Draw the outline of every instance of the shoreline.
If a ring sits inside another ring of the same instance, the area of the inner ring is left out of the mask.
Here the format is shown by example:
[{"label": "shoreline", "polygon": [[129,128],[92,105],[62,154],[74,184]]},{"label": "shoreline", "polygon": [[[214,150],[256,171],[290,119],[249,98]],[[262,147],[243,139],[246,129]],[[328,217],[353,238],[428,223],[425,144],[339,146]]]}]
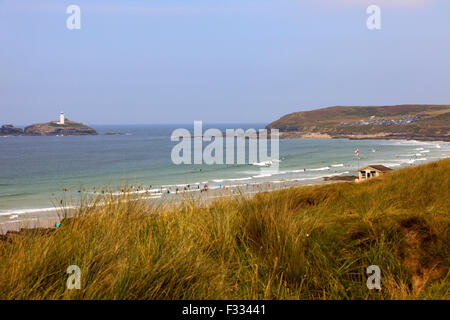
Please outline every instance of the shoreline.
[{"label": "shoreline", "polygon": [[360,140],[402,140],[406,141],[431,142],[439,142],[443,143],[450,142],[450,135],[428,136],[405,134],[384,133],[370,134],[365,135],[361,134],[345,135],[333,135],[329,133],[311,132],[306,132],[306,133],[295,131],[279,131],[279,139],[301,139],[299,138],[308,139],[337,139]]},{"label": "shoreline", "polygon": [[[322,184],[349,181],[348,177],[354,175],[355,167],[341,168],[345,171],[339,172],[336,167],[344,167],[344,164],[328,164],[326,167],[295,170],[290,169],[285,171],[281,169],[278,173],[264,175],[264,172],[259,172],[259,175],[253,177],[241,178],[213,179],[207,183],[209,191],[219,196],[213,198],[225,196],[225,192],[219,188],[225,187],[228,192],[239,192],[250,194],[249,191],[255,190],[255,186],[259,189],[257,193],[261,192],[284,189],[292,187]],[[44,226],[54,225],[62,220],[57,214],[69,209],[77,209],[69,203],[69,208],[48,207],[42,208],[5,209],[5,212],[0,212],[0,234],[4,234],[9,231],[19,230],[23,228],[38,228],[43,225]],[[172,201],[184,194],[183,188],[189,184],[184,183],[183,184],[163,185],[159,188],[150,190],[138,189],[131,191],[135,195],[141,194],[148,197],[150,202],[168,201]],[[443,154],[442,158],[432,159],[423,158],[395,163],[391,163],[392,169],[396,169],[419,165],[429,162],[433,162],[442,159],[448,158],[449,154]],[[187,194],[201,194],[200,189],[204,183],[192,183],[190,186],[191,189],[186,191]],[[119,196],[122,194],[119,190],[113,191],[108,190],[105,195],[110,193],[114,196]],[[415,141],[419,143],[424,143],[424,141],[399,139],[394,139],[410,143]],[[101,196],[102,195],[87,191],[85,194],[89,196]],[[292,177],[278,177],[275,175],[280,174],[290,174]],[[439,140],[433,140],[432,142],[446,144],[450,142]],[[306,176],[296,174],[307,172]],[[383,139],[377,138],[377,140],[394,140],[392,139]],[[312,172],[317,172],[315,176],[311,176]],[[179,193],[175,194],[175,189],[179,189]],[[170,195],[166,194],[167,190],[171,191]],[[251,180],[247,183],[242,180]],[[206,200],[199,196],[201,201]],[[422,150],[416,152],[427,152]],[[372,162],[378,162],[377,159]],[[258,181],[259,177],[263,179]],[[269,180],[266,178],[273,177]]]},{"label": "shoreline", "polygon": [[[306,178],[288,179],[243,185],[244,184],[208,188],[208,191],[201,192],[200,189],[192,189],[169,194],[163,193],[158,193],[154,194],[143,191],[107,192],[104,196],[110,195],[116,197],[128,195],[137,197],[128,201],[145,200],[150,204],[175,204],[180,201],[187,198],[192,199],[203,205],[209,204],[216,200],[241,195],[248,197],[252,197],[257,194],[284,190],[297,187],[304,187],[318,185],[323,185],[337,183],[353,183],[353,176],[347,171],[339,173],[323,175],[311,178]],[[20,219],[9,221],[0,221],[0,236],[7,236],[8,233],[17,233],[23,230],[38,229],[54,229],[65,219],[72,218],[74,214],[82,205],[70,205],[57,208],[30,209],[30,212],[26,212],[27,209],[21,209],[24,213],[20,215]],[[426,164],[424,163],[418,163],[396,169],[394,171],[401,169]],[[450,157],[427,162],[430,163],[445,159]],[[308,180],[309,184],[304,182]]]},{"label": "shoreline", "polygon": [[[128,201],[145,200],[150,204],[174,204],[188,197],[195,200],[202,205],[208,204],[218,199],[236,196],[240,194],[252,197],[257,194],[262,193],[283,190],[295,187],[318,185],[340,182],[345,181],[328,180],[324,180],[325,176],[320,177],[311,179],[311,183],[305,184],[301,182],[306,180],[296,179],[290,179],[277,183],[269,182],[254,184],[250,186],[238,185],[225,186],[225,189],[216,187],[211,188],[207,191],[201,192],[197,189],[184,192],[166,194],[162,193],[159,197],[151,196],[144,197],[145,193],[139,192],[109,193],[104,195],[112,195],[117,197],[129,195],[137,197]],[[69,206],[51,209],[52,208],[32,209],[32,214],[28,215],[25,208],[21,210],[26,212],[22,214],[21,219],[9,221],[0,221],[0,235],[7,235],[8,232],[19,232],[26,229],[37,229],[41,228],[48,229],[55,229],[57,223],[61,223],[66,218],[70,218],[74,215],[72,214],[82,206],[78,205],[69,204]]]}]

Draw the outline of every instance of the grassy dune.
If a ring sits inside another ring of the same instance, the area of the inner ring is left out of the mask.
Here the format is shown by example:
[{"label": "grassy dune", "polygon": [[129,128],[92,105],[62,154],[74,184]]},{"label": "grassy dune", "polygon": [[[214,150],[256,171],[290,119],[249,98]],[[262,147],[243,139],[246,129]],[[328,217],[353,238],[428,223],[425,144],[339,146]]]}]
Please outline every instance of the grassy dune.
[{"label": "grassy dune", "polygon": [[[201,207],[188,199],[180,206],[150,208],[142,201],[108,200],[105,206],[92,205],[80,210],[78,218],[64,221],[60,227],[51,231],[35,230],[10,235],[0,243],[0,299],[450,299],[449,253],[450,207],[450,159],[434,163],[395,171],[383,177],[359,184],[347,183],[295,188],[258,195],[250,199],[242,196],[220,200],[207,207]],[[381,269],[382,290],[378,291],[366,289],[366,267],[377,264]],[[78,265],[81,269],[81,290],[66,290],[67,270],[68,265]]]}]

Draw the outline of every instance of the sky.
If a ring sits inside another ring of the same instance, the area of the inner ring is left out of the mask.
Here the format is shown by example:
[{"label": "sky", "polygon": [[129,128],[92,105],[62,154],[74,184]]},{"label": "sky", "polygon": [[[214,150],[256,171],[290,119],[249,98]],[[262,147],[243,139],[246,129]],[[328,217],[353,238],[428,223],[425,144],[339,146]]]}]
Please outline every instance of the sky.
[{"label": "sky", "polygon": [[[59,112],[64,111],[67,118],[89,124],[190,123],[197,119],[206,122],[236,122],[269,123],[288,113],[338,105],[446,104],[450,104],[450,1],[446,0],[142,0],[119,0],[113,1],[85,0],[0,0],[0,124],[28,125],[57,119]],[[68,5],[78,5],[81,10],[81,30],[69,30],[66,25]],[[381,10],[381,30],[369,30],[365,24],[369,16],[366,11],[368,5],[378,5]]]}]

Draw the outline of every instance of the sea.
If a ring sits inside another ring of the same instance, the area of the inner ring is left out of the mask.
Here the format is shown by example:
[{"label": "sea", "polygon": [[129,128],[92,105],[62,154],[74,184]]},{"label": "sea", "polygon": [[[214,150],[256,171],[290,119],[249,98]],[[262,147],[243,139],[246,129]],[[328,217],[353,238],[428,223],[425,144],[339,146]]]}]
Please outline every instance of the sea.
[{"label": "sea", "polygon": [[[69,192],[75,198],[84,194],[106,191],[120,192],[125,185],[149,191],[157,197],[161,196],[161,191],[181,189],[187,185],[197,187],[221,188],[225,186],[246,186],[254,184],[275,184],[285,181],[295,181],[299,184],[323,183],[323,177],[341,175],[356,175],[358,167],[373,164],[382,164],[394,169],[450,157],[450,144],[445,142],[432,142],[391,140],[309,139],[279,139],[279,167],[277,172],[263,173],[260,163],[210,165],[204,164],[174,164],[171,156],[172,150],[179,142],[171,141],[171,135],[176,129],[183,128],[193,132],[193,124],[154,124],[150,125],[91,125],[100,134],[96,136],[14,136],[0,137],[0,220],[15,220],[26,214],[52,211]],[[216,128],[222,131],[226,129],[258,129],[266,127],[264,123],[214,124],[203,124],[203,129]],[[355,149],[359,149],[359,158],[355,154]],[[228,152],[225,142],[223,153]],[[210,143],[203,141],[203,148]],[[105,134],[112,132],[121,134]]]}]

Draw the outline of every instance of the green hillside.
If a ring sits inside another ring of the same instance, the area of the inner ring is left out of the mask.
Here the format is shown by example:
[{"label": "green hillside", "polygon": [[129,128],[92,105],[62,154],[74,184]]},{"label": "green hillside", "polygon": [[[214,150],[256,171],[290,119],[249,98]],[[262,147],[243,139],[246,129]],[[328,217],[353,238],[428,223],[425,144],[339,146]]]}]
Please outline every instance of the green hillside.
[{"label": "green hillside", "polygon": [[278,129],[282,132],[288,132],[301,134],[316,133],[328,134],[332,137],[351,137],[357,135],[383,135],[392,138],[437,139],[450,140],[450,105],[399,105],[398,106],[362,107],[331,107],[308,111],[291,113],[269,124],[266,128],[273,129]]}]

